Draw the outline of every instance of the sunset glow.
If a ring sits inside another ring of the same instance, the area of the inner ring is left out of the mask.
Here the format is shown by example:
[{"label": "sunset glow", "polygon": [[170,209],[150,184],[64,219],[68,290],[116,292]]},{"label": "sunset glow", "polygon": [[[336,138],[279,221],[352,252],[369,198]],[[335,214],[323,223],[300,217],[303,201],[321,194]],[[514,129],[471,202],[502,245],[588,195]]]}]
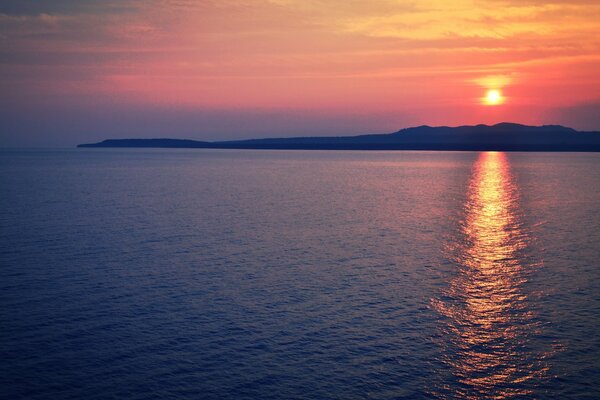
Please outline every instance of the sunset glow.
[{"label": "sunset glow", "polygon": [[503,399],[516,398],[530,394],[526,389],[515,390],[516,385],[545,375],[547,367],[542,363],[531,366],[527,361],[535,357],[545,359],[544,355],[526,354],[526,342],[534,327],[531,314],[524,311],[527,297],[522,288],[530,271],[535,265],[523,263],[521,253],[528,245],[529,237],[522,227],[519,193],[505,153],[487,152],[480,154],[474,166],[465,209],[465,218],[462,225],[463,240],[453,244],[451,257],[455,258],[459,271],[444,295],[453,300],[448,302],[434,301],[435,308],[449,319],[449,331],[454,334],[453,348],[459,349],[456,355],[448,360],[457,379],[478,397],[455,396],[451,398],[486,398]]},{"label": "sunset glow", "polygon": [[492,90],[488,90],[484,99],[484,104],[489,105],[498,105],[504,103],[504,98],[499,90],[494,89]]},{"label": "sunset glow", "polygon": [[[393,131],[407,126],[476,124],[509,121],[530,124],[557,123],[580,129],[600,129],[598,108],[600,104],[600,3],[593,1],[555,1],[475,0],[371,1],[228,0],[216,1],[134,0],[77,2],[65,0],[30,2],[8,0],[0,5],[1,103],[7,117],[2,120],[2,141],[16,143],[28,137],[38,141],[50,140],[49,131],[72,143],[115,135],[143,136],[170,135],[212,140],[263,136],[344,134]],[[503,103],[503,107],[480,107],[488,90],[510,91],[510,102],[493,92],[484,104],[495,105]]]},{"label": "sunset glow", "polygon": [[600,0],[0,0],[0,244],[2,392],[5,399],[316,399],[559,400],[600,399],[600,172]]}]

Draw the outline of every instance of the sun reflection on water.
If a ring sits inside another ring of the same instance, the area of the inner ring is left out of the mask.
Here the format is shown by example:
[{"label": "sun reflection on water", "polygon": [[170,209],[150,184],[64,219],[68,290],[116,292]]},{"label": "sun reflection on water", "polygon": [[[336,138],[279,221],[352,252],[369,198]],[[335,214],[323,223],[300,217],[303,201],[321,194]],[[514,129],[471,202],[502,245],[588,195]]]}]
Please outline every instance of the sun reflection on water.
[{"label": "sun reflection on water", "polygon": [[542,377],[547,371],[542,355],[536,355],[531,348],[530,338],[537,330],[534,316],[528,306],[529,299],[522,287],[535,264],[525,256],[529,238],[522,224],[517,187],[511,172],[505,153],[488,152],[481,153],[475,164],[464,208],[465,215],[459,235],[448,247],[448,253],[458,266],[458,272],[440,298],[433,301],[434,307],[445,317],[444,338],[444,360],[451,368],[456,384],[452,386],[451,398],[489,398],[502,399],[530,394],[534,381]]}]

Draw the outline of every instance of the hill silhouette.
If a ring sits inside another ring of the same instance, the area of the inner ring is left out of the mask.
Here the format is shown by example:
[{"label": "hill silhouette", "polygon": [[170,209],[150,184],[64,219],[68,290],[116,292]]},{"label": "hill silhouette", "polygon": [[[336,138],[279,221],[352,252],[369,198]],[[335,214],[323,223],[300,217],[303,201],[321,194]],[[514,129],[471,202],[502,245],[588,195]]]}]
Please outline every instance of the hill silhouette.
[{"label": "hill silhouette", "polygon": [[484,125],[450,127],[444,126],[438,127],[422,126],[403,129],[390,134],[373,134],[353,136],[272,138],[209,142],[203,141],[172,139],[109,139],[98,143],[77,145],[80,147],[139,147],[184,148],[247,149],[295,149],[318,150],[422,150],[511,151],[600,151],[600,132],[582,132],[558,125],[530,126],[511,123],[500,123],[492,126]]}]

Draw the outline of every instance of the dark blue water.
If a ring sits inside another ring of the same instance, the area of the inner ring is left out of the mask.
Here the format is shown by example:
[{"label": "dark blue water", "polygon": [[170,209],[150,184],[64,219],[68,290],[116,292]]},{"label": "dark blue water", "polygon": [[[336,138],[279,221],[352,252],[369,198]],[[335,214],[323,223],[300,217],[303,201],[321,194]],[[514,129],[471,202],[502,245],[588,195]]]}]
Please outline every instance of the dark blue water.
[{"label": "dark blue water", "polygon": [[215,150],[74,150],[0,151],[0,397],[10,399],[106,399],[110,398],[301,399],[529,398],[534,399],[600,398],[600,154],[507,153],[237,151]]}]

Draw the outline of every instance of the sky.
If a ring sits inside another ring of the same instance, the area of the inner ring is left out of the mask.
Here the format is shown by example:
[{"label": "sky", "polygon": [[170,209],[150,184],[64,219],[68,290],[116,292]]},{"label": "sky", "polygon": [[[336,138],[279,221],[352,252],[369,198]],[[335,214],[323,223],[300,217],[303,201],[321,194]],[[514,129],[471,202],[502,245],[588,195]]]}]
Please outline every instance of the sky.
[{"label": "sky", "polygon": [[583,130],[600,130],[600,1],[596,0],[413,0],[328,1],[314,0],[3,0],[0,4],[0,147],[61,147],[113,138],[163,137],[220,140],[257,137],[312,136],[394,132],[402,128],[420,125],[457,125],[506,122],[530,124],[560,124]]}]

